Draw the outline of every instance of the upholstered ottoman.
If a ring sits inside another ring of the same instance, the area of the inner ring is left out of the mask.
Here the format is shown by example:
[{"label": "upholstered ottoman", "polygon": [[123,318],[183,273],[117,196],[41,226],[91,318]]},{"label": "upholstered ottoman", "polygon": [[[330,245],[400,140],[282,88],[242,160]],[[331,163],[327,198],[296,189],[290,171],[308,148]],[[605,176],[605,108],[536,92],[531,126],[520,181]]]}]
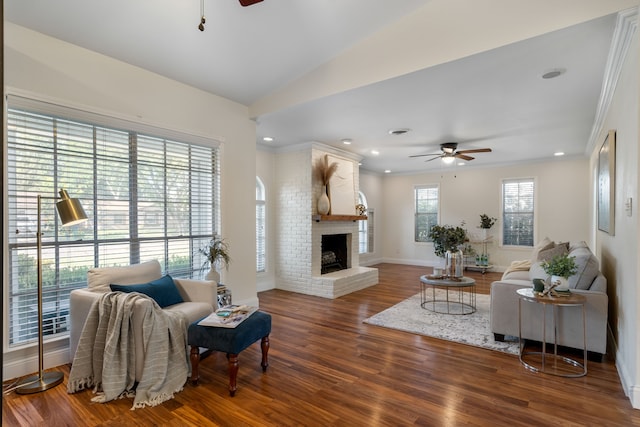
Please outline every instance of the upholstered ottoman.
[{"label": "upholstered ottoman", "polygon": [[229,394],[234,397],[237,388],[236,383],[238,368],[238,354],[258,340],[261,340],[262,359],[261,364],[263,372],[266,372],[268,365],[269,335],[271,331],[271,316],[265,312],[256,311],[235,328],[229,328],[201,326],[196,321],[188,327],[188,343],[191,347],[190,358],[192,367],[191,382],[196,386],[199,378],[198,370],[200,358],[199,348],[205,348],[209,350],[223,352],[227,354],[229,369]]}]

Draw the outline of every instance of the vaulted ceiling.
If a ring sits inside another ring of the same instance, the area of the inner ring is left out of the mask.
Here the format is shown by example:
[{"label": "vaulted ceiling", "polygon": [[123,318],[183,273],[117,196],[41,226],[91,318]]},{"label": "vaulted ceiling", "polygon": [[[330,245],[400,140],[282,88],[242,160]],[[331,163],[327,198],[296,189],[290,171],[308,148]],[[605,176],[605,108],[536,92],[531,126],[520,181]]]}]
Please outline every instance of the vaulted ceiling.
[{"label": "vaulted ceiling", "polygon": [[[460,150],[491,147],[492,153],[480,153],[463,167],[481,167],[551,159],[558,150],[569,156],[584,156],[587,150],[602,89],[606,65],[616,25],[616,12],[638,4],[635,0],[568,0],[561,2],[550,0],[513,1],[507,0],[268,0],[243,8],[237,0],[117,0],[98,2],[83,0],[5,1],[5,20],[103,54],[246,105],[257,124],[257,145],[276,150],[294,144],[316,141],[361,155],[363,168],[377,172],[410,173],[460,167],[408,156],[438,152],[440,143],[458,141]],[[543,79],[543,74],[558,69],[561,73],[557,78]],[[203,5],[206,18],[203,32],[198,29]],[[391,135],[392,129],[410,129],[402,135]],[[271,142],[261,140],[269,135]]]}]

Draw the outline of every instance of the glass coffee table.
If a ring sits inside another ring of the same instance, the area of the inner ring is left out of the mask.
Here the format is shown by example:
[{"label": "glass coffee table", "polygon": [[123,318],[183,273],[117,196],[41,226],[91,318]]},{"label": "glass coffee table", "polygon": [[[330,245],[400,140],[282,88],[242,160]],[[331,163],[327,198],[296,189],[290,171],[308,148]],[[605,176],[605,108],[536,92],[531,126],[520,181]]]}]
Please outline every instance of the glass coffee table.
[{"label": "glass coffee table", "polygon": [[[444,278],[427,275],[420,276],[421,296],[421,307],[430,311],[442,314],[463,315],[467,315],[476,312],[476,283],[474,279],[468,277],[454,278]],[[436,292],[438,290],[444,292]]]}]

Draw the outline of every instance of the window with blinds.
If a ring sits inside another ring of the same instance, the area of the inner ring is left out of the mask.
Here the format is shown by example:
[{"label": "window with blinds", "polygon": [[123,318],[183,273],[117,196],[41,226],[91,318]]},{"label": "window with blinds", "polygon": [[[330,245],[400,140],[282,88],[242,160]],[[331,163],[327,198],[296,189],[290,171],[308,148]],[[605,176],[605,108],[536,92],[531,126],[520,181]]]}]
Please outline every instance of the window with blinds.
[{"label": "window with blinds", "polygon": [[414,189],[415,197],[415,242],[430,242],[428,235],[431,227],[438,224],[439,198],[439,186],[435,184],[433,185],[416,186]]},{"label": "window with blinds", "polygon": [[522,246],[533,246],[534,238],[534,228],[535,186],[534,179],[530,178],[522,179],[504,180],[502,185],[503,225],[502,235],[503,241],[503,245]]},{"label": "window with blinds", "polygon": [[[7,116],[8,217],[9,225],[8,277],[9,283],[7,319],[9,345],[18,345],[37,338],[37,253],[36,249],[37,195],[42,197],[41,209],[44,336],[68,332],[69,291],[86,286],[86,271],[95,266],[121,266],[157,259],[166,273],[176,277],[193,277],[200,274],[205,259],[198,251],[219,229],[219,164],[217,147],[187,143],[122,129],[116,118],[113,126],[100,125],[15,106],[10,101]],[[66,189],[72,197],[79,198],[90,219],[79,226],[61,227],[54,206],[60,188]]]},{"label": "window with blinds", "polygon": [[367,202],[366,197],[363,192],[358,191],[358,203],[364,205],[367,210],[367,220],[362,220],[358,221],[359,245],[359,253],[362,254],[370,252],[373,252],[373,209],[369,209]]},{"label": "window with blinds", "polygon": [[265,232],[266,222],[266,208],[265,201],[266,203],[265,188],[263,182],[259,177],[256,177],[256,250],[257,272],[266,272],[266,236]]}]

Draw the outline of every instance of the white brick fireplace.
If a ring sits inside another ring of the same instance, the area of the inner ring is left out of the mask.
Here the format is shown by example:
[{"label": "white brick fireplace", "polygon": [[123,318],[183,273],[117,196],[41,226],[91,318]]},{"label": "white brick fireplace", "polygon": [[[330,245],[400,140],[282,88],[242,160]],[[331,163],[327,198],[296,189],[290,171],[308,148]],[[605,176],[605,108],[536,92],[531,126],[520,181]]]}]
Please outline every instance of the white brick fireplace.
[{"label": "white brick fireplace", "polygon": [[[358,239],[358,222],[351,220],[326,220],[316,221],[313,217],[316,213],[316,202],[321,190],[321,184],[313,180],[312,167],[316,160],[327,153],[342,163],[353,162],[353,211],[350,215],[355,215],[355,207],[357,203],[356,190],[358,186],[358,160],[348,153],[344,153],[319,144],[306,144],[293,151],[279,153],[276,158],[278,194],[277,207],[278,216],[277,227],[276,288],[306,294],[330,298],[336,298],[378,283],[378,269],[359,266]],[[327,235],[343,234],[347,235],[348,260],[342,260],[347,264],[344,269],[321,275],[322,253],[322,234]]]}]

